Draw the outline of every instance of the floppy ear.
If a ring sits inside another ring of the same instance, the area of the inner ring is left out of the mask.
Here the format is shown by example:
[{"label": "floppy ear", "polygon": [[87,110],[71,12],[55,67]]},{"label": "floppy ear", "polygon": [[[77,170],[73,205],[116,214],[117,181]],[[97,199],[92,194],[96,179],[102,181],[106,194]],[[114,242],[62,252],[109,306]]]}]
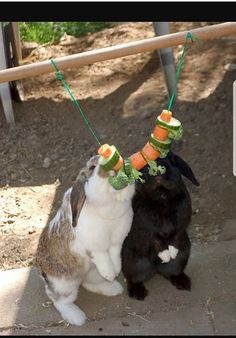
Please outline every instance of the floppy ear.
[{"label": "floppy ear", "polygon": [[187,178],[196,186],[200,186],[200,184],[196,178],[191,168],[190,167],[182,158],[175,154],[171,152],[170,153],[170,158],[172,163],[178,168],[182,175],[183,175]]},{"label": "floppy ear", "polygon": [[79,217],[83,206],[86,199],[86,197],[84,189],[84,182],[77,180],[72,189],[71,194],[71,200],[72,218],[72,226],[75,227],[76,227],[77,223]]},{"label": "floppy ear", "polygon": [[87,161],[86,165],[80,172],[72,189],[71,194],[71,198],[72,220],[72,227],[76,227],[82,208],[86,199],[85,191],[84,190],[84,186],[85,182],[89,179],[98,163],[99,155],[94,155]]}]

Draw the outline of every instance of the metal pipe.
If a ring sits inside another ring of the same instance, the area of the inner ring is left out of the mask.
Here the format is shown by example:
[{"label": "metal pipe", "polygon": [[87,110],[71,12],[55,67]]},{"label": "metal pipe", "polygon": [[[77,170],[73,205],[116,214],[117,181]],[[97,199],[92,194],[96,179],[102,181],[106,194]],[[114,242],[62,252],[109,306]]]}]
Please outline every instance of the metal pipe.
[{"label": "metal pipe", "polygon": [[[7,123],[8,123],[12,126],[16,125],[15,124],[13,108],[11,97],[10,87],[8,83],[3,83],[1,84],[0,85],[0,95],[5,116]],[[4,37],[3,28],[4,28],[2,23],[0,23],[0,69],[3,69],[7,67],[6,57],[5,50]]]},{"label": "metal pipe", "polygon": [[[175,85],[176,81],[175,76],[175,66],[172,48],[168,47],[169,48],[164,48],[159,50],[158,52],[160,60],[161,65],[163,70],[169,96],[170,98],[175,89]],[[167,22],[153,22],[154,29],[157,36],[160,36],[169,34],[169,23]]]}]

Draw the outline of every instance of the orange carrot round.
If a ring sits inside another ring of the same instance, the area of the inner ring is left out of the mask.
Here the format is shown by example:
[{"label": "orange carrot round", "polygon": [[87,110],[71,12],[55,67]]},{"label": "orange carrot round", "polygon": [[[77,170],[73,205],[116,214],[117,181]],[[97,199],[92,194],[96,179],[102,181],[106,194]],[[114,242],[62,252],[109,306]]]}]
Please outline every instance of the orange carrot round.
[{"label": "orange carrot round", "polygon": [[98,149],[98,153],[99,155],[105,157],[103,158],[107,158],[111,155],[112,151],[109,145],[108,144],[104,144]]},{"label": "orange carrot round", "polygon": [[160,116],[160,119],[166,122],[170,122],[170,121],[172,117],[172,112],[171,112],[167,110],[163,110]]},{"label": "orange carrot round", "polygon": [[129,157],[131,163],[135,169],[139,170],[144,167],[147,163],[146,161],[140,152],[139,151],[133,154]]},{"label": "orange carrot round", "polygon": [[168,136],[169,131],[168,130],[157,125],[154,130],[153,134],[155,138],[161,140],[161,141],[165,140]]},{"label": "orange carrot round", "polygon": [[144,146],[142,150],[147,157],[151,160],[155,160],[160,156],[160,152],[159,151],[154,149],[148,141],[145,146]]},{"label": "orange carrot round", "polygon": [[119,170],[122,166],[124,162],[123,158],[120,156],[118,163],[114,166],[113,170],[118,171],[119,171]]}]

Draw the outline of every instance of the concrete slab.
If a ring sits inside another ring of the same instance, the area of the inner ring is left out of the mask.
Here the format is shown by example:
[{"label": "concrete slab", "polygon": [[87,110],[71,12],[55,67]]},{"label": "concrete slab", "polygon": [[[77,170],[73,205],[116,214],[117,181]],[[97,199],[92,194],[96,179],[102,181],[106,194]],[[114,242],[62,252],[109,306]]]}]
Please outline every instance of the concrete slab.
[{"label": "concrete slab", "polygon": [[[142,302],[131,299],[127,296],[126,290],[122,295],[114,297],[107,297],[91,293],[81,288],[79,294],[77,302],[89,318],[83,327],[67,326],[61,319],[59,314],[49,302],[44,290],[43,283],[34,268],[17,269],[0,272],[0,335],[118,335],[195,335],[236,334],[236,240],[217,242],[211,245],[193,246],[191,258],[186,271],[192,279],[192,292],[176,290],[167,280],[158,275],[145,284],[149,291],[149,296]],[[125,284],[122,274],[119,279],[124,286]]]}]

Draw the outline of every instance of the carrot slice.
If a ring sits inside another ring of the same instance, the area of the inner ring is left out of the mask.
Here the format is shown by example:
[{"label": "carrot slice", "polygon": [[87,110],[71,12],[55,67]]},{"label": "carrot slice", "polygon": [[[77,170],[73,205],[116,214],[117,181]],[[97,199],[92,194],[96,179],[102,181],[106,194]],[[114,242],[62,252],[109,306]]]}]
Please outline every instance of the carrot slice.
[{"label": "carrot slice", "polygon": [[160,153],[157,149],[156,151],[148,141],[145,146],[144,146],[142,150],[147,157],[151,160],[156,160],[160,155]]},{"label": "carrot slice", "polygon": [[166,122],[170,122],[172,116],[172,112],[171,112],[167,110],[163,110],[160,116],[160,119]]},{"label": "carrot slice", "polygon": [[157,125],[154,130],[153,134],[155,138],[161,140],[161,141],[165,140],[168,136],[169,131],[168,130]]},{"label": "carrot slice", "polygon": [[124,162],[123,158],[120,156],[118,163],[114,166],[113,170],[118,171],[119,171],[119,170],[122,166]]},{"label": "carrot slice", "polygon": [[109,158],[109,157],[112,153],[112,151],[109,145],[108,144],[104,144],[98,149],[98,153],[99,155],[104,157],[105,158]]},{"label": "carrot slice", "polygon": [[131,163],[134,168],[138,170],[142,169],[147,163],[146,161],[140,152],[139,151],[133,154],[129,157]]}]

